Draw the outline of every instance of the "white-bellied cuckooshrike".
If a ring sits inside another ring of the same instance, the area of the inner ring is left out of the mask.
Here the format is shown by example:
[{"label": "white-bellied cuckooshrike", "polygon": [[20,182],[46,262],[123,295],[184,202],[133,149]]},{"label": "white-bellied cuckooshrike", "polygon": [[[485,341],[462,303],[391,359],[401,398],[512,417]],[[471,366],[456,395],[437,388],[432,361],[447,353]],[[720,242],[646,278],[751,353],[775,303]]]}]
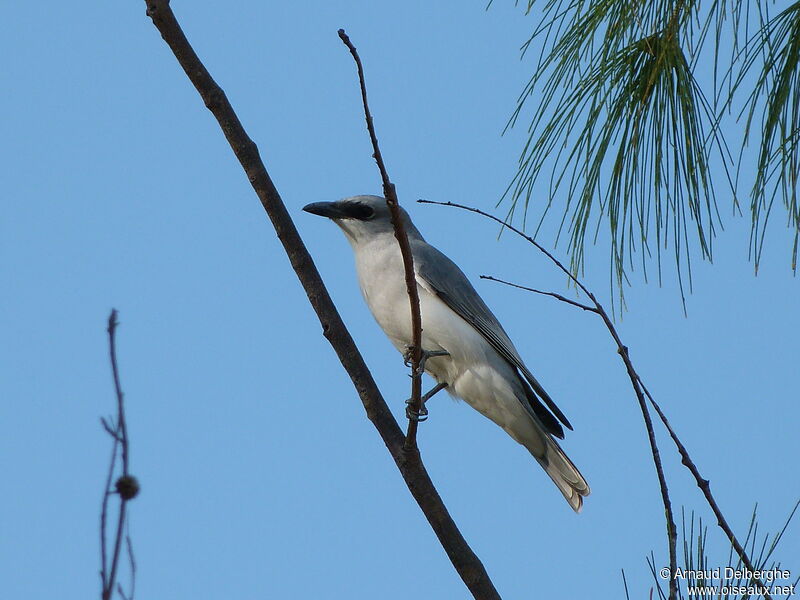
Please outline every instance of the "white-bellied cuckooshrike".
[{"label": "white-bellied cuckooshrike", "polygon": [[[423,369],[439,383],[434,390],[445,388],[501,427],[534,456],[576,512],[581,510],[583,499],[591,493],[587,482],[555,440],[564,436],[562,424],[572,430],[569,422],[525,365],[505,331],[458,266],[443,254],[425,241],[405,211],[401,209],[414,261],[422,322],[422,348],[427,354]],[[377,196],[355,196],[336,202],[316,202],[303,207],[304,211],[329,218],[341,228],[353,248],[361,291],[375,319],[397,349],[406,354],[412,342],[411,314],[402,259],[385,199]]]}]

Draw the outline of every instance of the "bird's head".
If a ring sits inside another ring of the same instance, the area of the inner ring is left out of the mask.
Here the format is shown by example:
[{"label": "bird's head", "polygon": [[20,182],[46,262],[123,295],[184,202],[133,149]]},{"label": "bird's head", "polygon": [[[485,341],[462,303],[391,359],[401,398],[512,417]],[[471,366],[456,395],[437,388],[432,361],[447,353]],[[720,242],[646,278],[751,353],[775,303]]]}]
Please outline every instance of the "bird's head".
[{"label": "bird's head", "polygon": [[[394,229],[391,220],[390,212],[385,199],[379,196],[361,195],[347,198],[334,202],[317,202],[306,205],[303,210],[312,214],[328,217],[342,229],[350,242],[354,245],[366,242],[384,234],[392,234]],[[399,209],[409,236],[420,236],[404,209]]]}]

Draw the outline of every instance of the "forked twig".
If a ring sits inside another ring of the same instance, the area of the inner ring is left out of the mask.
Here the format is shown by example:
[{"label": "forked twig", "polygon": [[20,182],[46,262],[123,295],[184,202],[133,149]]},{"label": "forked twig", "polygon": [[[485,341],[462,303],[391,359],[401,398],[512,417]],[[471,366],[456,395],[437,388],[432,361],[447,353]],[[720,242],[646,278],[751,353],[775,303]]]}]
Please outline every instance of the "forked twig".
[{"label": "forked twig", "polygon": [[[589,306],[571,301],[557,294],[535,290],[514,284],[510,285],[551,296],[570,304],[597,314],[603,321],[617,346],[617,351],[624,363],[638,400],[645,423],[661,491],[667,522],[671,576],[669,581],[670,589],[670,599],[677,598],[677,584],[675,575],[677,566],[676,543],[677,536],[666,482],[647,404],[648,401],[656,411],[681,455],[682,462],[691,472],[716,518],[719,526],[725,534],[744,565],[752,572],[756,571],[751,560],[728,524],[710,490],[709,481],[701,476],[698,468],[670,424],[661,408],[655,401],[635,369],[629,356],[628,347],[623,344],[613,323],[602,305],[577,277],[572,274],[562,263],[530,236],[508,223],[479,209],[450,202],[441,202],[426,200],[417,200],[421,203],[455,207],[484,216],[502,225],[528,241],[549,258],[586,296],[594,306]],[[763,582],[757,577],[750,580],[765,589]],[[771,600],[771,596],[764,591],[763,598]],[[491,277],[481,277],[506,283]]]},{"label": "forked twig", "polygon": [[560,294],[540,290],[517,284],[488,275],[480,275],[481,280],[482,279],[493,281],[527,291],[555,298],[565,303],[572,305],[585,311],[593,312],[599,315],[599,311],[595,308],[567,298]]},{"label": "forked twig", "polygon": [[[102,600],[110,600],[115,589],[126,599],[132,600],[135,588],[135,564],[130,537],[126,532],[127,528],[127,503],[137,495],[139,490],[138,480],[129,473],[129,442],[124,407],[124,395],[121,388],[116,352],[117,311],[113,309],[108,319],[107,331],[109,342],[109,352],[117,406],[117,415],[114,423],[101,417],[101,424],[112,439],[112,452],[102,500],[100,529],[101,543],[101,562]],[[125,538],[131,569],[131,595],[125,595],[120,585],[116,583],[123,538]],[[120,500],[111,558],[109,559],[107,551],[107,523],[109,498],[113,495],[118,495]],[[117,479],[112,490],[111,486],[118,453],[121,457],[122,473]]]}]

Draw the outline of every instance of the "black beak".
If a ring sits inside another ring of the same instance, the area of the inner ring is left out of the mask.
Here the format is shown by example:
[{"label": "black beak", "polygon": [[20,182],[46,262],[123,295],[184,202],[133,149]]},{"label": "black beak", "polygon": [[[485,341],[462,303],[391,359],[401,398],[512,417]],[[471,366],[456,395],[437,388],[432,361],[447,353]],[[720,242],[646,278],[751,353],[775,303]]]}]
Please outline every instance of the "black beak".
[{"label": "black beak", "polygon": [[315,202],[304,206],[302,210],[309,213],[333,219],[340,218],[345,218],[348,216],[342,209],[341,205],[337,202]]}]

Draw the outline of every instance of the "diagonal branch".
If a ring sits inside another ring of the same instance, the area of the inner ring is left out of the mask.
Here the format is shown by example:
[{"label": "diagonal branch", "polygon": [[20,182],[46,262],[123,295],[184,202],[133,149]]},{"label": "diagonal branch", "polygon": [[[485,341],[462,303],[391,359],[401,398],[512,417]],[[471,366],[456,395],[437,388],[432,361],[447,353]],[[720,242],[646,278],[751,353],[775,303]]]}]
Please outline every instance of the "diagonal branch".
[{"label": "diagonal branch", "polygon": [[[412,376],[411,409],[419,413],[421,406],[421,386],[422,372],[420,368],[422,357],[422,345],[421,341],[422,327],[419,298],[413,263],[413,257],[401,214],[394,184],[390,180],[379,146],[371,113],[368,106],[366,85],[362,62],[358,53],[344,29],[339,29],[338,34],[343,43],[347,46],[357,66],[360,88],[366,123],[373,149],[373,154],[381,175],[384,194],[390,213],[395,236],[399,245],[403,261],[406,286],[410,304],[412,333],[412,344],[410,351]],[[408,451],[416,446],[416,436],[419,419],[409,419],[405,447]]]},{"label": "diagonal branch", "polygon": [[[450,202],[439,202],[419,199],[420,203],[454,207],[478,214],[495,221],[524,238],[548,257],[589,298],[593,307],[570,301],[556,294],[530,289],[535,292],[549,295],[599,315],[617,345],[617,351],[624,363],[643,415],[657,473],[666,515],[670,560],[670,568],[673,575],[670,579],[670,599],[676,598],[677,591],[676,572],[676,531],[667,486],[647,404],[647,400],[656,411],[681,455],[683,464],[690,470],[716,518],[719,526],[725,534],[744,565],[750,572],[758,572],[728,524],[711,492],[708,480],[702,477],[697,466],[691,458],[687,450],[674,431],[662,410],[653,398],[635,369],[629,355],[628,347],[624,345],[612,321],[602,305],[577,277],[571,273],[549,252],[528,235],[504,221],[479,209]],[[755,576],[750,580],[765,589],[763,582]],[[770,595],[764,591],[763,597],[770,600]],[[515,284],[508,284],[523,289],[529,289]],[[485,278],[500,281],[490,277]]]},{"label": "diagonal branch", "polygon": [[[685,446],[678,437],[660,406],[654,399],[644,384],[640,381],[642,388],[650,403],[654,408],[676,446],[682,459],[682,464],[689,469],[716,518],[719,526],[725,533],[737,554],[745,565],[751,572],[756,570],[750,561],[743,547],[734,534],[711,492],[709,480],[702,477],[696,465],[691,458]],[[759,579],[754,577],[753,582],[763,587],[763,583]],[[764,598],[770,598],[769,594],[764,594]]]},{"label": "diagonal branch", "polygon": [[599,311],[595,308],[569,299],[560,294],[552,292],[548,292],[520,285],[488,275],[481,275],[480,278],[483,279],[497,282],[519,289],[543,295],[552,297],[560,301],[582,309],[582,310],[592,312],[599,314]]},{"label": "diagonal branch", "polygon": [[459,531],[432,482],[416,449],[409,451],[404,450],[405,436],[392,415],[350,334],[346,328],[261,159],[255,143],[249,138],[222,89],[218,86],[191,47],[166,0],[146,0],[147,13],[219,124],[264,208],[322,326],[323,332],[353,382],[369,418],[384,441],[412,495],[422,510],[451,561],[465,584],[476,599],[499,599],[499,595],[480,561]]}]

